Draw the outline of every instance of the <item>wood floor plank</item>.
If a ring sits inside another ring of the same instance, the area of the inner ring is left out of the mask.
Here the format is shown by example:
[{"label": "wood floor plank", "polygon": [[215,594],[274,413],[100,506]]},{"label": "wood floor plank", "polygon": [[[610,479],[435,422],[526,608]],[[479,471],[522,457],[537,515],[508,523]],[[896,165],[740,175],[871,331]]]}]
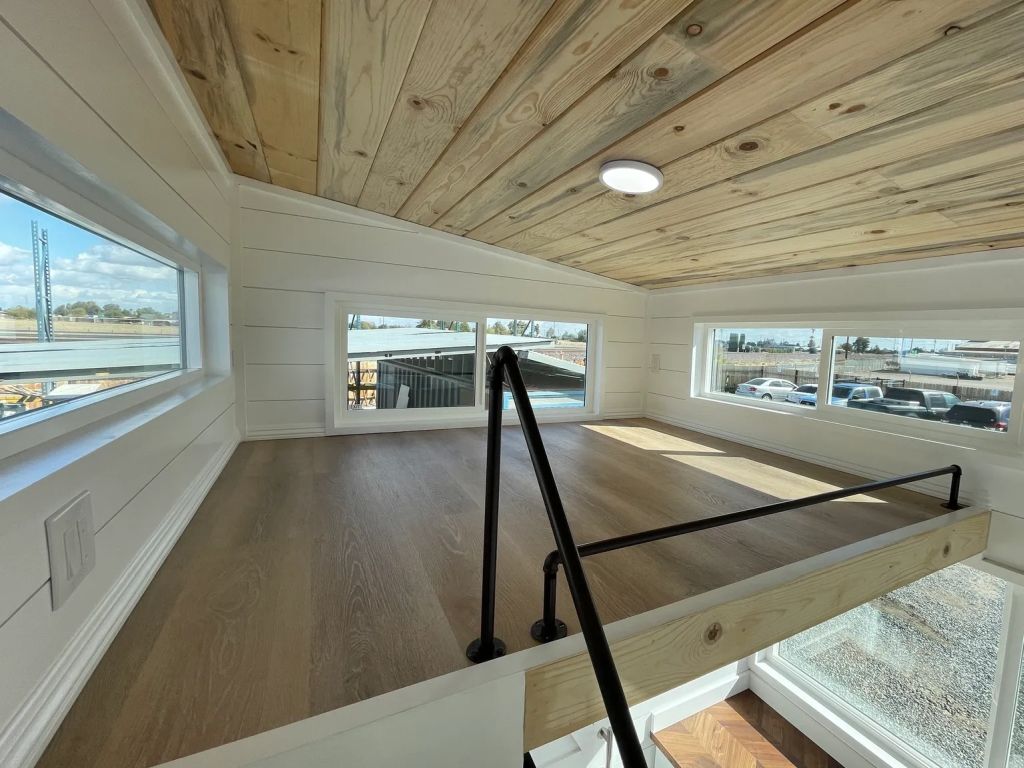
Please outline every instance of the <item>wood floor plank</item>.
[{"label": "wood floor plank", "polygon": [[[38,767],[115,768],[149,766],[462,668],[465,647],[478,631],[485,435],[481,428],[242,443],[181,537],[59,730]],[[856,483],[857,477],[646,420],[543,425],[542,429],[568,514],[580,543]],[[894,489],[871,499],[851,499],[593,558],[585,564],[603,621],[611,622],[944,512],[937,500]],[[542,561],[553,545],[527,449],[517,428],[504,429],[497,632],[514,652],[534,645],[527,631],[541,611]],[[564,583],[560,584],[560,617],[578,631]]]},{"label": "wood floor plank", "polygon": [[811,768],[843,768],[838,763],[748,689],[652,735],[654,743],[676,768]]}]

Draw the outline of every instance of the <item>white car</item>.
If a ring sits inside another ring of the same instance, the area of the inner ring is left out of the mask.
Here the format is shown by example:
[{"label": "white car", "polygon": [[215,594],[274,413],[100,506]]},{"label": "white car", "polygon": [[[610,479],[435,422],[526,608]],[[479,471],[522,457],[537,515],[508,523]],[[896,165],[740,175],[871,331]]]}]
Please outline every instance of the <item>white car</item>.
[{"label": "white car", "polygon": [[759,398],[764,400],[785,399],[787,394],[796,388],[795,384],[786,380],[765,378],[755,378],[738,385],[736,389],[736,395]]}]

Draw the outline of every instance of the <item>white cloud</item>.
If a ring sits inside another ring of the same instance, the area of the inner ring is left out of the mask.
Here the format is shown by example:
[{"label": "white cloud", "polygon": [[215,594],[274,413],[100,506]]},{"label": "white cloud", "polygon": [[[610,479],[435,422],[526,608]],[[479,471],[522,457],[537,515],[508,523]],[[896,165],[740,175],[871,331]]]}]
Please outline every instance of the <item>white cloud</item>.
[{"label": "white cloud", "polygon": [[[56,257],[51,259],[51,283],[55,305],[77,301],[94,301],[99,304],[115,303],[128,308],[148,306],[168,313],[178,308],[177,274],[174,269],[114,243],[104,243],[92,247],[71,257]],[[31,306],[34,302],[34,275],[31,252],[0,241],[0,308],[20,304]]]}]

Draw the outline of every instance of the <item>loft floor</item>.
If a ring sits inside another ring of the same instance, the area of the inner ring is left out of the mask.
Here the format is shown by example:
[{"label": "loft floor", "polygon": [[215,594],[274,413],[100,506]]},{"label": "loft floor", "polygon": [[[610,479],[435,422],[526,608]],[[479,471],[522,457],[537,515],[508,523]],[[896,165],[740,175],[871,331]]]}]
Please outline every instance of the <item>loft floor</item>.
[{"label": "loft floor", "polygon": [[[465,667],[464,647],[477,635],[485,437],[482,428],[242,443],[110,648],[38,765],[115,768],[149,766],[219,745]],[[568,514],[579,543],[855,484],[857,477],[645,419],[543,426],[543,433]],[[612,622],[942,513],[937,499],[897,489],[590,558],[585,563],[603,621]],[[504,431],[497,631],[513,652],[532,646],[528,627],[540,615],[541,563],[553,544],[522,437],[512,426]],[[560,616],[578,630],[561,579]]]}]

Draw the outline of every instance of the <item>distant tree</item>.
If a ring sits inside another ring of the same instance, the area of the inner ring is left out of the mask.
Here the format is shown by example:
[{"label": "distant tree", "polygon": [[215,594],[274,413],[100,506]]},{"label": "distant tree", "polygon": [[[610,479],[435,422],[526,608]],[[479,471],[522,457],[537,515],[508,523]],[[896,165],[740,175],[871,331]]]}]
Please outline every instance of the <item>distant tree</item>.
[{"label": "distant tree", "polygon": [[545,336],[549,339],[556,339],[556,332],[553,325],[546,330]]},{"label": "distant tree", "polygon": [[496,335],[509,335],[510,331],[508,327],[502,322],[498,321],[493,324],[492,326],[488,327],[487,331]]},{"label": "distant tree", "polygon": [[807,352],[812,355],[818,353],[818,349],[812,338],[807,347]]},{"label": "distant tree", "polygon": [[83,317],[87,316],[87,312],[85,308],[80,306],[75,306],[70,309],[66,314],[72,317]]},{"label": "distant tree", "polygon": [[9,307],[4,311],[11,317],[15,319],[36,319],[36,310],[19,305],[13,307]]},{"label": "distant tree", "polygon": [[[102,306],[102,313],[104,317],[113,318],[120,318],[125,316],[125,310],[117,304],[109,303]],[[58,314],[62,314],[59,311]]]},{"label": "distant tree", "polygon": [[463,321],[458,323],[457,324],[457,330],[460,332],[471,332],[472,328],[468,322]]},{"label": "distant tree", "polygon": [[358,325],[359,329],[365,330],[372,329],[376,328],[376,324],[371,321],[360,321]]},{"label": "distant tree", "polygon": [[852,346],[854,352],[862,354],[867,352],[870,346],[870,338],[859,336],[855,338]]}]

